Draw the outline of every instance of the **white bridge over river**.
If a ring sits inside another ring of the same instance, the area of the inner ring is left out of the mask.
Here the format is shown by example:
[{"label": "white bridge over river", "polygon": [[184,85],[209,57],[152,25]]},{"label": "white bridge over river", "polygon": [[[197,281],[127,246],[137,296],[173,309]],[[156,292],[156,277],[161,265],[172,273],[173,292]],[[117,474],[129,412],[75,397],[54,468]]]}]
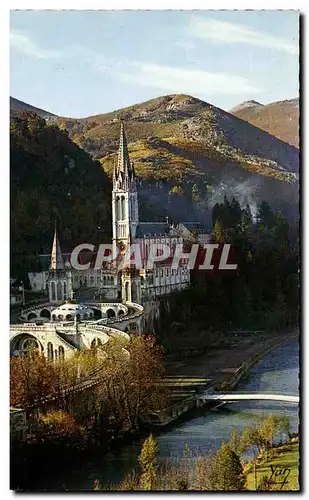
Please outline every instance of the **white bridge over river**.
[{"label": "white bridge over river", "polygon": [[235,402],[243,400],[249,401],[254,400],[263,401],[275,401],[299,404],[299,396],[284,394],[257,393],[240,393],[234,392],[232,393],[205,393],[198,396],[198,401],[200,404],[209,401]]}]

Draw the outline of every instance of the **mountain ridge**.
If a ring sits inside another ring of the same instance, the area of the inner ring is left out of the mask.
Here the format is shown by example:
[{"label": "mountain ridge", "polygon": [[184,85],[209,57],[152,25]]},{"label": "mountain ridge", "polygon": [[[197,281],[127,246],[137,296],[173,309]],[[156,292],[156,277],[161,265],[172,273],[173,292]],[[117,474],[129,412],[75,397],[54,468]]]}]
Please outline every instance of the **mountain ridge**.
[{"label": "mountain ridge", "polygon": [[281,101],[277,101],[261,106],[237,107],[237,106],[233,108],[228,112],[254,125],[289,144],[295,147],[299,148],[299,98],[294,98]]},{"label": "mountain ridge", "polygon": [[143,220],[157,220],[167,215],[179,220],[195,219],[205,221],[209,219],[214,204],[223,200],[224,195],[237,196],[243,207],[248,203],[254,213],[261,201],[266,200],[286,213],[297,214],[298,194],[298,173],[299,153],[297,149],[238,117],[197,98],[183,94],[173,94],[153,99],[108,113],[82,119],[72,119],[54,116],[50,121],[69,134],[70,139],[101,163],[110,180],[119,142],[120,118],[124,119],[131,160],[134,164],[139,186],[139,196]]}]

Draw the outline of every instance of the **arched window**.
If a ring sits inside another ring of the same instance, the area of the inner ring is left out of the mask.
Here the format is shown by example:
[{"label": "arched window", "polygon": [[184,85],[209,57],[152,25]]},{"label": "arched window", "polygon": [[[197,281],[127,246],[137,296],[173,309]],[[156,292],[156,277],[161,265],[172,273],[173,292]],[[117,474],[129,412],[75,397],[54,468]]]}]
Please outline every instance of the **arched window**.
[{"label": "arched window", "polygon": [[55,283],[53,282],[51,282],[51,297],[52,301],[56,301],[56,290]]},{"label": "arched window", "polygon": [[91,343],[91,347],[92,349],[96,347],[96,339],[93,339]]},{"label": "arched window", "polygon": [[57,301],[62,301],[63,299],[62,286],[61,282],[58,282],[57,285]]},{"label": "arched window", "polygon": [[59,346],[59,359],[64,359],[65,356],[64,349],[62,346]]},{"label": "arched window", "polygon": [[98,346],[102,346],[102,342],[100,338],[97,338],[97,344]]},{"label": "arched window", "polygon": [[62,314],[59,314],[58,317],[58,318],[61,322],[64,318]]},{"label": "arched window", "polygon": [[73,320],[73,316],[71,314],[67,314],[66,316],[66,320],[68,321],[72,321]]},{"label": "arched window", "polygon": [[120,220],[122,219],[121,214],[121,204],[120,197],[117,197],[116,200],[116,220]]},{"label": "arched window", "polygon": [[126,282],[125,287],[125,300],[128,301],[130,300],[129,295],[129,282]]},{"label": "arched window", "polygon": [[116,315],[115,311],[112,309],[108,309],[106,312],[107,317],[110,318],[115,317]]},{"label": "arched window", "polygon": [[37,318],[36,314],[31,312],[32,313],[29,313],[27,318],[29,319],[27,320],[32,320]]},{"label": "arched window", "polygon": [[52,316],[52,320],[55,321],[56,321],[56,316],[54,313]]},{"label": "arched window", "polygon": [[137,286],[136,282],[133,282],[132,285],[132,300],[131,298],[132,302],[133,302],[137,300]]},{"label": "arched window", "polygon": [[66,282],[64,282],[63,287],[63,295],[65,301],[67,297],[67,286]]},{"label": "arched window", "polygon": [[50,341],[47,346],[47,354],[48,360],[53,360],[53,345]]},{"label": "arched window", "polygon": [[126,209],[125,198],[123,195],[121,198],[121,208],[122,220],[126,219]]}]

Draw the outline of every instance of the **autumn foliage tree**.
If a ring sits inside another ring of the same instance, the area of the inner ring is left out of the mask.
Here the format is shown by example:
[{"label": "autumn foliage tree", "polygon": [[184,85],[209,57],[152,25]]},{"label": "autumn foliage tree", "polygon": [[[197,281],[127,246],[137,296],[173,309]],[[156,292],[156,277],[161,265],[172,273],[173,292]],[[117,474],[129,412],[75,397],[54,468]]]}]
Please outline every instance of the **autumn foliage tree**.
[{"label": "autumn foliage tree", "polygon": [[162,385],[162,380],[164,376],[163,353],[162,348],[158,346],[154,337],[150,336],[137,336],[131,338],[130,343],[124,347],[122,342],[116,340],[105,347],[106,357],[102,358],[102,379],[97,389],[101,408],[107,408],[115,421],[124,429],[137,429],[139,425],[139,417],[143,414],[162,408],[168,404],[168,393]]}]

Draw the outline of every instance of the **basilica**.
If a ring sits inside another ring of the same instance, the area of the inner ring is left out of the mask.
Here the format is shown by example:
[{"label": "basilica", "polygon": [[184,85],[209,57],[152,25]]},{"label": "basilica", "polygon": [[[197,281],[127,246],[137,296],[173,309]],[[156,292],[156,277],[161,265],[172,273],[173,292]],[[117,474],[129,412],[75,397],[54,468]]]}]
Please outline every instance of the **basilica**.
[{"label": "basilica", "polygon": [[134,166],[129,157],[124,122],[121,123],[118,157],[114,167],[112,198],[112,243],[120,252],[133,244],[139,246],[141,257],[141,267],[131,266],[121,270],[112,263],[106,262],[98,269],[93,266],[83,270],[72,268],[70,255],[62,253],[56,228],[53,241],[51,254],[48,264],[45,260],[46,269],[38,273],[30,272],[29,279],[32,290],[47,293],[50,304],[59,304],[74,298],[85,300],[99,300],[121,302],[130,302],[144,304],[156,298],[187,287],[190,282],[190,272],[185,262],[181,260],[176,269],[171,267],[171,259],[154,263],[151,269],[147,268],[148,257],[151,245],[156,244],[169,245],[172,250],[180,245],[184,246],[189,242],[196,242],[202,245],[210,241],[211,235],[197,222],[172,223],[167,219],[163,222],[140,221],[137,189]]}]

